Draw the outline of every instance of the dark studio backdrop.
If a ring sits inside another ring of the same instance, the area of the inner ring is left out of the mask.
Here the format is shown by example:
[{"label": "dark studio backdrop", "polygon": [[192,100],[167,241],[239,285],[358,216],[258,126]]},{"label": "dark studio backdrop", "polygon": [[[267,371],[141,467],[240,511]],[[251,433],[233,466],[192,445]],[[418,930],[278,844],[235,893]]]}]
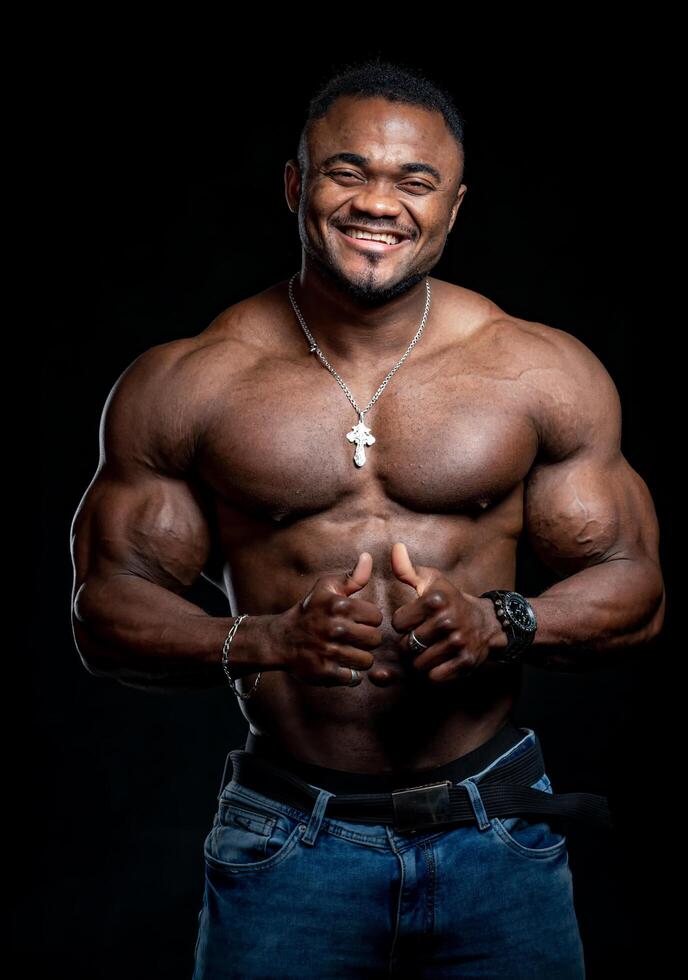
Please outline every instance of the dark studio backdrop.
[{"label": "dark studio backdrop", "polygon": [[[132,48],[107,61],[97,49],[61,62],[46,90],[46,146],[50,146],[48,244],[55,310],[38,340],[42,354],[41,476],[32,615],[33,725],[41,776],[33,775],[31,844],[23,858],[23,888],[15,904],[15,935],[26,957],[69,978],[189,978],[203,884],[202,842],[210,827],[226,752],[244,744],[247,725],[229,688],[169,696],[138,691],[89,675],[79,661],[70,626],[69,523],[98,463],[98,428],[104,401],[123,368],[151,345],[198,333],[226,307],[287,277],[301,265],[296,219],[287,209],[283,188],[283,163],[294,154],[308,99],[333,65],[378,53],[422,69],[452,91],[466,119],[466,197],[442,259],[431,275],[483,292],[510,314],[568,330],[595,351],[618,386],[623,408],[622,450],[650,487],[658,511],[669,608],[665,629],[657,643],[593,674],[551,673],[527,667],[516,720],[537,730],[555,790],[606,793],[618,827],[612,836],[571,826],[569,852],[590,978],[648,961],[664,926],[654,873],[658,842],[642,831],[637,805],[652,794],[646,779],[671,725],[663,663],[672,646],[672,557],[666,521],[668,471],[664,473],[662,323],[653,305],[660,264],[653,214],[644,197],[649,182],[661,193],[662,174],[656,153],[645,155],[655,93],[634,58],[617,55],[611,70],[604,50],[593,46],[568,60],[552,49],[490,69],[462,62],[449,44],[424,57],[397,45],[277,58],[251,74],[231,59],[201,67],[161,54],[154,64]],[[518,589],[535,595],[552,581],[521,546]],[[222,595],[203,579],[186,596],[216,615],[229,615]]]}]

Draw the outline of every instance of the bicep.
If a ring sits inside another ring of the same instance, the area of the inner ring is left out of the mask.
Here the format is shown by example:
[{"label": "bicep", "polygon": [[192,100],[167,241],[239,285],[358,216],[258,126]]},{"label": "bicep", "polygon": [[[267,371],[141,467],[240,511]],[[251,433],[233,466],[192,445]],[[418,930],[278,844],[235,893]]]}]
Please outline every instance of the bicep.
[{"label": "bicep", "polygon": [[562,577],[573,574],[587,566],[610,560],[657,556],[658,532],[654,506],[647,484],[630,465],[621,452],[608,453],[581,450],[563,461],[536,465],[529,475],[525,491],[524,514],[527,534],[533,549],[543,563]]},{"label": "bicep", "polygon": [[610,560],[649,557],[658,561],[658,529],[655,509],[647,484],[628,462],[621,450],[622,409],[617,388],[603,364],[586,346],[569,334],[554,329],[550,336],[555,342],[556,358],[540,376],[547,379],[547,387],[541,390],[539,419],[540,447],[537,459],[525,483],[524,518],[528,537],[536,553],[545,564],[561,576],[568,576],[587,566]]},{"label": "bicep", "polygon": [[105,465],[97,473],[79,505],[72,527],[72,550],[75,574],[75,593],[87,579],[102,580],[114,574],[136,575],[177,593],[191,586],[201,573],[210,552],[210,531],[199,501],[191,485],[184,480],[133,467],[115,472]]},{"label": "bicep", "polygon": [[72,525],[71,545],[75,577],[74,595],[87,580],[99,582],[114,574],[136,575],[178,593],[196,581],[211,551],[210,532],[200,497],[190,477],[194,438],[191,424],[179,408],[186,403],[176,390],[174,369],[179,358],[175,343],[154,348],[137,359],[120,377],[106,400],[100,427],[100,458],[96,473],[79,504]]}]

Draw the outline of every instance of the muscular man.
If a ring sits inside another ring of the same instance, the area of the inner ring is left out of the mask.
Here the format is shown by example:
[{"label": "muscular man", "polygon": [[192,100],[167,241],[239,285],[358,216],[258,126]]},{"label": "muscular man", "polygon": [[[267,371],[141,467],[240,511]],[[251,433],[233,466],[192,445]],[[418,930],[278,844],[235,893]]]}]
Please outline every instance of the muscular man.
[{"label": "muscular man", "polygon": [[[297,155],[285,165],[286,202],[297,218],[303,250],[299,273],[228,308],[198,335],[159,345],[141,354],[116,382],[103,412],[100,465],[75,514],[73,623],[77,648],[89,672],[139,686],[178,688],[235,682],[251,732],[241,759],[259,757],[309,785],[313,802],[304,804],[234,772],[205,845],[208,880],[197,947],[197,977],[385,976],[389,965],[414,963],[423,976],[458,976],[461,963],[485,969],[470,976],[582,976],[582,960],[572,907],[564,838],[546,819],[489,815],[477,804],[474,774],[533,747],[534,732],[509,726],[523,662],[570,669],[592,665],[655,636],[663,622],[664,598],[655,511],[647,486],[620,452],[621,411],[616,387],[598,358],[574,336],[553,327],[512,317],[481,293],[431,277],[466,194],[462,119],[444,91],[406,70],[376,61],[334,77],[312,103]],[[373,793],[447,781],[462,784],[477,817],[472,824],[426,824],[396,796],[397,822],[333,816],[338,792]],[[501,660],[514,643],[489,590],[514,591],[517,542],[522,534],[559,581],[528,600],[538,625],[512,664]],[[213,617],[182,596],[201,573],[225,590],[233,616]],[[552,793],[547,775],[526,784]]]}]

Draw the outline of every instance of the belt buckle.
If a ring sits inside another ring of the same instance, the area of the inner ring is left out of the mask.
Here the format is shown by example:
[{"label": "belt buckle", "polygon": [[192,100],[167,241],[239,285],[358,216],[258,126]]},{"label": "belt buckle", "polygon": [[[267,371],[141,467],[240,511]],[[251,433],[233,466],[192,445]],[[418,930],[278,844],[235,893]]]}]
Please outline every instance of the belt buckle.
[{"label": "belt buckle", "polygon": [[395,829],[404,832],[413,831],[447,823],[451,820],[449,787],[453,785],[449,779],[440,782],[412,787],[391,792],[392,797]]}]

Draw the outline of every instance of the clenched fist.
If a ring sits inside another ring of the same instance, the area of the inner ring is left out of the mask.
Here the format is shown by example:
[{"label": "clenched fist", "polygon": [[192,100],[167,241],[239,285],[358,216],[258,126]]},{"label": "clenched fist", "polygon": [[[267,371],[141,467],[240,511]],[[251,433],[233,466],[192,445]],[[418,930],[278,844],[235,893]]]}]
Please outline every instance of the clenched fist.
[{"label": "clenched fist", "polygon": [[384,616],[374,603],[352,595],[367,584],[371,576],[373,561],[370,553],[362,552],[351,572],[330,573],[320,576],[308,594],[291,608],[275,617],[270,626],[270,632],[284,668],[290,675],[306,683],[322,686],[357,686],[363,679],[360,672],[356,678],[349,668],[367,672],[375,662],[371,651],[382,644],[382,634],[378,628]]},{"label": "clenched fist", "polygon": [[[488,640],[494,628],[485,610],[485,601],[458,590],[437,568],[412,565],[406,546],[402,543],[394,543],[390,560],[396,577],[416,590],[417,596],[395,610],[391,620],[393,628],[403,635],[398,645],[411,659],[415,668],[426,672],[429,679],[435,682],[447,681],[467,676],[485,661],[489,652]],[[428,649],[419,653],[409,647],[409,631]]]}]

